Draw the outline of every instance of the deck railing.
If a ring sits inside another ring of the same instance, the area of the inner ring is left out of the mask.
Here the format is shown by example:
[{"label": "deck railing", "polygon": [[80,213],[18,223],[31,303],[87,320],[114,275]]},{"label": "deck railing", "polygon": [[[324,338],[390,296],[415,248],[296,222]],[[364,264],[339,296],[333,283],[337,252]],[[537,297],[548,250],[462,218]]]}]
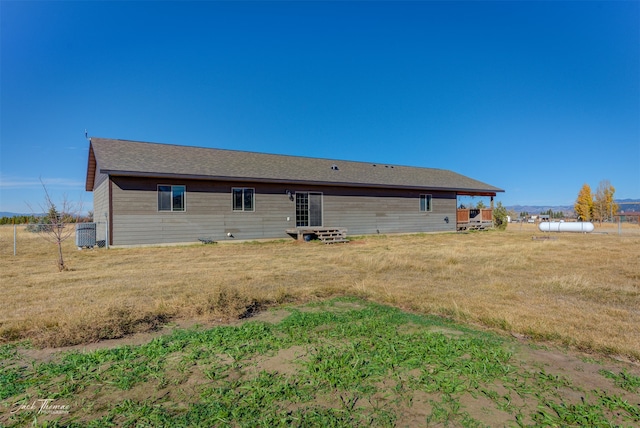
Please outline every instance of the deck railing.
[{"label": "deck railing", "polygon": [[492,209],[488,208],[476,209],[464,209],[457,209],[457,230],[478,229],[483,229],[493,227],[493,218]]}]

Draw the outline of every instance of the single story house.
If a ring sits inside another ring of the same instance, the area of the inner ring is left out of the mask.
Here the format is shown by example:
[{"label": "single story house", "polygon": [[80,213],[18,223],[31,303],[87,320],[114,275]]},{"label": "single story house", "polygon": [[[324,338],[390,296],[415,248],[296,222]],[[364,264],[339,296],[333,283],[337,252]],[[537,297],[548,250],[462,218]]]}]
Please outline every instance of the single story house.
[{"label": "single story house", "polygon": [[465,195],[494,197],[501,189],[448,170],[392,165],[388,164],[324,159],[100,138],[90,138],[85,190],[93,192],[95,222],[106,222],[106,227],[97,227],[97,240],[106,240],[110,246],[195,242],[202,236],[217,241],[288,237],[297,231],[330,228],[347,229],[350,235],[456,231],[457,196]]}]

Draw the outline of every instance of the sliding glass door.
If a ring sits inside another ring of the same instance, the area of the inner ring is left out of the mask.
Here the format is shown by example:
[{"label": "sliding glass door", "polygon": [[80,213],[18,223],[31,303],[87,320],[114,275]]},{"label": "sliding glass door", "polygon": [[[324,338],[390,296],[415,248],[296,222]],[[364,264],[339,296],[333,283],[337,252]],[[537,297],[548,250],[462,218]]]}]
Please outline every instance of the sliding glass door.
[{"label": "sliding glass door", "polygon": [[322,193],[314,192],[296,192],[296,227],[322,227]]}]

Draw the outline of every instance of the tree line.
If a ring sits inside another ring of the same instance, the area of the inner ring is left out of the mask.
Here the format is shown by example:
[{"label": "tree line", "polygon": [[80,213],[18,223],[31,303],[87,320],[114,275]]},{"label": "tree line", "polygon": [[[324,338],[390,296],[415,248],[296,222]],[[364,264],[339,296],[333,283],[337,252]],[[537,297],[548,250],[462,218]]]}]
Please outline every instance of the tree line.
[{"label": "tree line", "polygon": [[17,216],[8,217],[6,216],[0,217],[0,225],[17,224],[27,224],[37,222],[36,216],[32,215],[15,215]]},{"label": "tree line", "polygon": [[[14,224],[18,225],[27,224],[25,225],[34,224],[45,224],[50,221],[50,217],[49,212],[48,214],[38,215],[18,215],[10,217],[4,216],[0,218],[0,225],[10,225]],[[85,216],[63,215],[72,223],[93,221],[91,211],[89,215]]]},{"label": "tree line", "polygon": [[563,219],[566,217],[565,216],[564,212],[561,211],[555,212],[551,209],[547,210],[549,211],[544,211],[539,214],[544,215],[548,215],[550,219]]},{"label": "tree line", "polygon": [[591,187],[585,183],[579,191],[578,196],[574,205],[574,209],[579,220],[584,221],[597,221],[601,223],[607,220],[612,220],[614,215],[618,213],[618,207],[614,199],[615,189],[608,180],[602,180],[597,187],[595,194],[592,194]]}]

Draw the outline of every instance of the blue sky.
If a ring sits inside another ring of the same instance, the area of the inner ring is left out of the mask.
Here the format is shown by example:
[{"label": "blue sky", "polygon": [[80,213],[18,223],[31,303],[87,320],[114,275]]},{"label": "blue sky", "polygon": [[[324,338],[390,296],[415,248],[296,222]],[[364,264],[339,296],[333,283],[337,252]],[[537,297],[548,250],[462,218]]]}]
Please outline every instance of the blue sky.
[{"label": "blue sky", "polygon": [[91,136],[449,169],[507,190],[496,199],[506,205],[572,205],[584,182],[595,189],[601,180],[609,180],[616,189],[616,198],[640,198],[640,1],[356,2],[196,2],[0,1],[0,211],[27,212],[42,201],[41,178],[57,200],[83,201],[85,211],[92,208],[92,195],[84,191],[88,146],[83,130]]}]

